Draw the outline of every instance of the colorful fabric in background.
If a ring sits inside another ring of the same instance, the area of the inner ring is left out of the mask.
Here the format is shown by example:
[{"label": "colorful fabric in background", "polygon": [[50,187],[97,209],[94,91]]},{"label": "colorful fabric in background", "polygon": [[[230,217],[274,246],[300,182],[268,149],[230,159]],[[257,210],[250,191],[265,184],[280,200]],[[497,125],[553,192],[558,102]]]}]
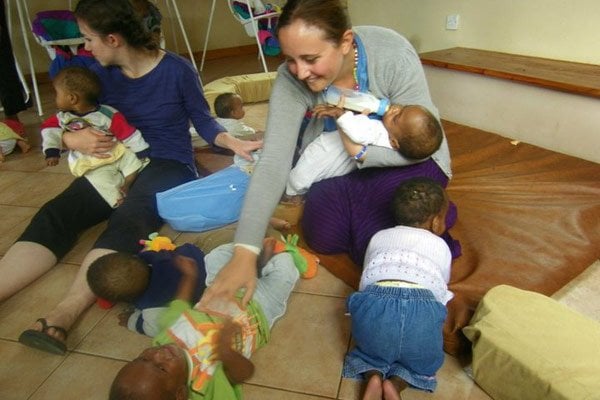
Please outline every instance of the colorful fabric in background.
[{"label": "colorful fabric in background", "polygon": [[[275,35],[275,28],[274,27],[267,29],[258,29],[258,37],[262,47],[264,54],[268,56],[277,56],[281,51],[279,42]],[[259,21],[259,28],[260,26],[262,21]]]},{"label": "colorful fabric in background", "polygon": [[37,13],[35,18],[32,23],[32,29],[33,33],[47,41],[67,39],[80,38],[81,34],[74,16],[72,12],[68,10],[50,10],[46,11],[41,11]]},{"label": "colorful fabric in background", "polygon": [[[275,28],[277,24],[277,19],[274,15],[273,17],[262,19],[256,21],[257,26],[258,38],[264,54],[268,56],[276,56],[280,54],[280,45],[275,35]],[[259,0],[250,1],[252,9],[252,13],[254,17],[266,16],[270,14],[277,13],[281,11],[279,7],[270,3],[264,4]],[[250,13],[248,9],[248,5],[244,2],[237,1],[233,1],[232,8],[242,22],[250,18]],[[249,36],[254,36],[253,27],[246,24],[245,29]]]},{"label": "colorful fabric in background", "polygon": [[[48,10],[38,12],[32,23],[32,31],[40,40],[48,42],[71,39],[78,39],[82,37],[75,18],[72,12],[68,10]],[[51,46],[54,51],[49,69],[50,78],[53,79],[62,68],[69,66],[76,66],[87,67],[93,63],[94,59],[91,53],[85,50],[83,44],[67,45],[61,45],[49,43],[44,46]]]}]

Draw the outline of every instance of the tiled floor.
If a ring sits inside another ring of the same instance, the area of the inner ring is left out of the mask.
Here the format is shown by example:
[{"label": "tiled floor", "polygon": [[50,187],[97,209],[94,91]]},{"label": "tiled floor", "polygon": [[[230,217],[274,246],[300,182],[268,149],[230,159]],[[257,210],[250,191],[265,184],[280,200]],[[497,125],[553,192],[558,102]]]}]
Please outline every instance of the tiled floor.
[{"label": "tiled floor", "polygon": [[[94,306],[87,311],[70,333],[68,341],[69,352],[63,357],[48,354],[24,347],[17,342],[17,336],[37,318],[45,315],[64,293],[75,275],[85,253],[102,228],[102,224],[83,235],[79,243],[57,266],[36,282],[0,305],[0,400],[17,399],[105,399],[111,381],[119,368],[150,344],[150,339],[128,331],[117,324],[119,306],[107,311]],[[252,357],[257,367],[254,377],[244,385],[245,399],[286,399],[297,400],[320,399],[357,399],[358,384],[340,378],[343,358],[350,345],[349,322],[344,315],[344,299],[352,290],[322,268],[314,279],[300,282],[291,297],[286,315],[275,325],[271,342]],[[72,179],[64,161],[57,167],[46,167],[39,146],[39,125],[41,120],[32,109],[22,114],[30,139],[36,145],[29,154],[12,153],[0,167],[0,211],[3,218],[0,224],[0,255],[4,254],[40,206],[68,185]],[[448,356],[439,374],[439,386],[435,394],[428,394],[409,389],[404,394],[404,399],[490,399],[468,376],[453,357]],[[600,321],[600,311],[597,289],[600,278],[600,263],[596,262],[579,278],[556,295],[562,301]],[[259,63],[252,57],[207,62],[203,81],[208,82],[221,76],[261,71]],[[162,233],[175,239],[176,243],[194,242],[209,248],[212,239],[188,233],[181,234],[165,227]],[[260,129],[264,128],[264,120],[255,117],[264,114],[264,105],[248,105],[248,123]],[[53,111],[51,87],[48,83],[41,86],[47,116]]]}]

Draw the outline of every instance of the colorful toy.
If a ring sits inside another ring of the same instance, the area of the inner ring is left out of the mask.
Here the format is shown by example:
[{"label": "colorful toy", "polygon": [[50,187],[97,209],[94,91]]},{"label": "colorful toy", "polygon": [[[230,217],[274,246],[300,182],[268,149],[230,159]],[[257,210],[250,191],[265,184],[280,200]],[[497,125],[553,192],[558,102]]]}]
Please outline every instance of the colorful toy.
[{"label": "colorful toy", "polygon": [[283,252],[287,252],[291,255],[295,265],[299,271],[302,278],[307,279],[313,278],[317,272],[317,267],[320,261],[317,256],[304,249],[297,246],[299,238],[298,234],[289,234],[286,239],[282,236],[282,240],[277,240],[274,249],[274,253],[277,254]]},{"label": "colorful toy", "polygon": [[155,232],[149,235],[149,240],[140,239],[139,243],[144,246],[143,251],[151,251],[170,250],[174,250],[176,247],[168,237],[163,236],[159,236],[157,232]]}]

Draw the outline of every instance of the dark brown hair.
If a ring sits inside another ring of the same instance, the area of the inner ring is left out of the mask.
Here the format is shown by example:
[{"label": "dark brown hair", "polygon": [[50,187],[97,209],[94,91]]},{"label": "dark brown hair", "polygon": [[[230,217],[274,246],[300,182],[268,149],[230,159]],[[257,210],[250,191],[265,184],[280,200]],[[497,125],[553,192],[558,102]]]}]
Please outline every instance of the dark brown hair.
[{"label": "dark brown hair", "polygon": [[351,23],[345,6],[338,0],[288,0],[283,8],[277,24],[276,33],[281,29],[290,25],[297,20],[302,20],[307,25],[319,28],[324,34],[324,39],[329,41],[335,44],[339,44],[344,33],[351,28]]},{"label": "dark brown hair", "polygon": [[395,191],[392,202],[392,211],[396,224],[400,225],[416,227],[424,223],[431,217],[440,213],[447,200],[445,194],[444,190],[440,183],[430,178],[424,177],[417,177],[408,180],[400,184]]},{"label": "dark brown hair", "polygon": [[160,25],[162,17],[156,5],[147,0],[80,0],[75,9],[74,13],[77,19],[85,22],[93,30],[103,35],[114,34],[120,34],[132,48],[143,48],[154,51],[160,47],[160,38],[161,30]]},{"label": "dark brown hair", "polygon": [[90,288],[95,295],[112,302],[131,302],[141,295],[146,289],[149,283],[150,275],[150,266],[138,256],[122,252],[117,252],[104,255],[95,260],[90,266],[87,273],[87,281]]},{"label": "dark brown hair", "polygon": [[214,104],[215,114],[220,118],[231,118],[231,114],[233,110],[234,98],[240,96],[236,93],[231,92],[227,92],[218,95],[215,99]]},{"label": "dark brown hair", "polygon": [[407,127],[399,139],[399,151],[403,156],[414,159],[424,159],[430,156],[438,150],[443,140],[443,133],[441,125],[435,116],[425,107],[418,105],[405,106],[406,109],[413,108],[421,112],[414,116],[406,123]]}]

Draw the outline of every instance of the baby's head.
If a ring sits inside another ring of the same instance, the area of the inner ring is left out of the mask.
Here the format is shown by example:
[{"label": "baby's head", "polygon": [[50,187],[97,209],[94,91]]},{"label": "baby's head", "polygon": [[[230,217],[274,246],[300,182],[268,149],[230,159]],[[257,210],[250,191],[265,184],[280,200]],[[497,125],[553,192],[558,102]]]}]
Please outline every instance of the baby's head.
[{"label": "baby's head", "polygon": [[59,110],[66,111],[76,111],[81,108],[96,107],[102,88],[100,80],[94,72],[87,68],[75,66],[70,66],[60,70],[53,80],[53,84],[56,94],[56,105]]},{"label": "baby's head", "polygon": [[406,226],[416,227],[426,229],[437,235],[441,235],[446,230],[445,220],[448,207],[448,198],[444,189],[437,181],[424,177],[416,177],[408,180],[402,183],[396,188],[392,202],[392,211],[396,224]]},{"label": "baby's head", "polygon": [[223,93],[217,96],[214,102],[214,107],[216,115],[220,118],[241,119],[245,116],[245,111],[243,105],[243,101],[240,95],[230,92],[226,92],[228,93]]},{"label": "baby's head", "polygon": [[413,159],[424,159],[432,155],[441,145],[443,138],[443,132],[440,123],[431,112],[424,107],[419,105],[392,105],[388,110],[383,117],[383,123],[389,135],[390,142],[393,148],[405,157]]},{"label": "baby's head", "polygon": [[188,366],[186,356],[182,349],[173,344],[146,348],[138,357],[125,365],[118,373],[111,386],[109,400],[134,400],[138,399],[151,400],[184,400],[188,398],[188,390],[187,386],[188,376]]},{"label": "baby's head", "polygon": [[104,255],[95,260],[90,266],[87,273],[87,279],[89,287],[95,295],[111,302],[131,302],[143,294],[149,284],[150,274],[150,266],[138,256],[123,252],[116,252]]}]

